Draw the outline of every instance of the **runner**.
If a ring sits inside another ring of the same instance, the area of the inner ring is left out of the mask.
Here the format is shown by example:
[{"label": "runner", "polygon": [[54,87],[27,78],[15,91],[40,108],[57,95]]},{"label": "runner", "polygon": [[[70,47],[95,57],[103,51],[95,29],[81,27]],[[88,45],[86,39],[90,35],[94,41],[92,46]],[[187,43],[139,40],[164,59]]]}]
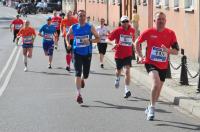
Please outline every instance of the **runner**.
[{"label": "runner", "polygon": [[[14,35],[13,42],[15,42],[15,40],[19,31],[23,26],[23,20],[19,18],[20,16],[21,15],[17,15],[16,17],[17,18],[13,20],[10,25],[10,30],[12,33],[12,30]],[[13,28],[12,26],[13,24]]]},{"label": "runner", "polygon": [[[81,94],[81,88],[84,88],[85,84],[84,79],[87,79],[89,75],[90,69],[91,60],[92,56],[92,43],[96,43],[100,41],[98,34],[93,26],[87,23],[86,22],[86,13],[84,10],[80,10],[79,12],[78,10],[78,19],[79,23],[74,25],[70,27],[69,31],[67,34],[66,40],[67,46],[70,50],[71,47],[70,42],[70,35],[73,34],[75,39],[74,40],[73,46],[72,46],[74,54],[74,62],[75,72],[76,76],[75,81],[77,89],[77,101],[79,104],[83,103],[83,100]],[[92,35],[94,35],[95,39],[92,39]]]},{"label": "runner", "polygon": [[131,92],[129,91],[130,79],[130,70],[132,58],[132,47],[134,40],[135,31],[134,28],[131,27],[129,23],[129,18],[126,16],[122,16],[121,19],[121,26],[116,29],[110,33],[109,37],[108,37],[111,41],[115,40],[116,44],[115,51],[116,71],[116,75],[115,86],[117,88],[119,88],[120,84],[120,78],[123,66],[125,69],[125,94],[124,98],[127,98],[131,96]]},{"label": "runner", "polygon": [[55,26],[57,33],[58,37],[57,35],[57,42],[55,44],[55,49],[59,48],[58,47],[58,43],[60,34],[60,26],[62,19],[61,17],[57,15],[57,11],[55,11],[57,10],[53,11],[52,23],[50,23],[54,26]]},{"label": "runner", "polygon": [[33,44],[36,36],[35,29],[31,27],[30,26],[30,21],[26,20],[25,23],[25,27],[20,30],[17,35],[17,43],[18,45],[18,41],[21,36],[22,38],[23,45],[22,43],[23,51],[23,59],[25,67],[24,70],[25,72],[28,71],[28,67],[27,69],[28,63],[28,58],[32,58],[32,56]]},{"label": "runner", "polygon": [[[66,64],[67,62],[66,70],[69,71],[70,71],[70,65],[72,58],[72,49],[67,49],[66,40],[65,41],[66,34],[69,30],[70,26],[72,26],[74,24],[78,23],[78,21],[74,16],[73,18],[72,11],[69,11],[67,14],[67,18],[63,19],[61,23],[61,29],[63,34],[65,47],[67,55],[66,53]],[[70,44],[73,45],[73,41],[74,39],[73,35],[70,35]]]},{"label": "runner", "polygon": [[43,37],[43,49],[46,56],[49,56],[49,67],[47,68],[52,69],[52,63],[53,55],[54,47],[54,43],[58,42],[57,41],[57,37],[56,28],[52,25],[51,24],[51,18],[50,16],[47,20],[47,24],[43,25],[39,31],[39,34],[38,35],[42,37]]},{"label": "runner", "polygon": [[104,56],[106,52],[107,47],[107,43],[106,41],[107,37],[110,32],[106,26],[105,25],[105,19],[101,18],[100,23],[101,21],[101,25],[96,28],[98,29],[96,29],[100,37],[100,41],[101,42],[97,43],[98,49],[100,56],[100,67],[103,68],[104,68],[104,64],[103,62]]},{"label": "runner", "polygon": [[179,47],[177,42],[175,33],[171,30],[167,28],[165,28],[166,20],[166,16],[163,12],[159,12],[155,14],[155,18],[154,21],[156,25],[156,27],[155,28],[151,28],[143,32],[139,37],[135,43],[136,45],[136,50],[139,57],[140,64],[143,60],[143,56],[141,50],[140,44],[145,41],[147,42],[147,47],[146,51],[145,64],[146,69],[149,74],[150,78],[152,81],[153,86],[152,87],[150,100],[150,104],[147,108],[145,112],[147,115],[147,120],[154,120],[155,112],[155,105],[158,100],[163,84],[165,80],[168,67],[168,60],[169,54],[172,54],[177,55],[179,50]]}]

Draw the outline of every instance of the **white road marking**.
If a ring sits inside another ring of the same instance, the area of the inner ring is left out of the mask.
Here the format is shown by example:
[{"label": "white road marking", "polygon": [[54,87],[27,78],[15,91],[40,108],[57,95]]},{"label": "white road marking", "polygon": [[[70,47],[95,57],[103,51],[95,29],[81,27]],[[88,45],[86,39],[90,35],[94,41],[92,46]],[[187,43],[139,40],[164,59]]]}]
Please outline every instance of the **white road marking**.
[{"label": "white road marking", "polygon": [[21,47],[18,51],[15,59],[9,72],[7,75],[7,76],[1,88],[0,89],[0,95],[1,97],[6,88],[11,78],[13,72],[16,66],[20,55],[21,49]]},{"label": "white road marking", "polygon": [[0,74],[0,83],[3,76],[7,70],[14,56],[17,49],[17,47],[16,45],[12,52],[6,64]]}]

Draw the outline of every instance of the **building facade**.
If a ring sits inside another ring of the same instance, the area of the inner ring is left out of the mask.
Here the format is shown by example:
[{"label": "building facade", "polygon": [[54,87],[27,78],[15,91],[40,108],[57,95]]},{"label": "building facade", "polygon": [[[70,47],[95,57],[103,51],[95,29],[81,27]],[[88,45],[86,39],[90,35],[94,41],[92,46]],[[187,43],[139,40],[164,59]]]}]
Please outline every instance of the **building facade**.
[{"label": "building facade", "polygon": [[177,39],[179,43],[181,48],[185,50],[185,54],[191,59],[195,61],[198,61],[200,54],[200,36],[199,32],[200,30],[199,19],[200,11],[199,4],[200,4],[199,0],[65,0],[66,5],[64,5],[63,9],[72,10],[78,10],[82,9],[86,10],[88,16],[90,16],[92,21],[98,21],[102,18],[104,18],[110,26],[118,26],[120,16],[125,15],[129,16],[131,21],[136,13],[140,16],[139,27],[141,32],[150,27],[154,26],[153,18],[155,13],[159,11],[166,13],[167,19],[167,27],[174,30],[177,36]]}]

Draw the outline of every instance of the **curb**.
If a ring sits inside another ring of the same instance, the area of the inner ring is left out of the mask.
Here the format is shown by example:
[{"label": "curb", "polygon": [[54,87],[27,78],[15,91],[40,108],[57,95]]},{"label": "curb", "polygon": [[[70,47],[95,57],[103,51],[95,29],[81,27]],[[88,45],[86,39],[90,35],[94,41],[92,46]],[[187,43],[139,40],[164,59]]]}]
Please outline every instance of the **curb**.
[{"label": "curb", "polygon": [[[179,92],[178,92],[169,86],[169,84],[174,80],[166,80],[167,83],[164,84],[164,87],[161,92],[161,96],[168,100],[168,101],[173,103],[175,105],[180,107],[181,108],[185,110],[196,117],[200,118],[200,100],[196,100],[193,98],[183,94]],[[147,73],[145,71],[144,73],[144,68],[143,64],[142,66],[138,64],[134,64],[132,68],[131,69],[131,75],[134,75],[131,77],[131,81],[135,80],[141,83],[146,87],[149,89],[151,89],[151,82],[149,78]],[[114,65],[115,65],[114,56],[113,52],[111,53],[106,53],[105,57],[107,58],[109,62],[110,62]],[[142,79],[142,80],[140,79],[141,77]],[[138,76],[133,76],[136,75]]]}]

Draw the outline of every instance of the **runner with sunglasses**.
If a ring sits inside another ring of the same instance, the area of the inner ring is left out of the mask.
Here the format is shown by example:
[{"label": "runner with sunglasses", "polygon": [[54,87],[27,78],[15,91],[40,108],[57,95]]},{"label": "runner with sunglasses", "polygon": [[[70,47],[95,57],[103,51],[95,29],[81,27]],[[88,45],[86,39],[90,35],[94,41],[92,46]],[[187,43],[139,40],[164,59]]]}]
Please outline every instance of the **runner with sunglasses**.
[{"label": "runner with sunglasses", "polygon": [[135,32],[134,28],[132,28],[129,22],[129,18],[126,16],[122,16],[120,20],[121,20],[121,26],[116,29],[110,33],[109,37],[108,37],[110,41],[111,41],[115,40],[116,44],[115,49],[115,54],[116,70],[116,74],[115,87],[118,88],[119,88],[120,84],[120,78],[123,67],[125,70],[125,80],[124,78],[125,86],[125,94],[124,98],[127,98],[131,96],[131,92],[129,91],[130,79],[130,70],[132,59],[132,48],[134,40]]},{"label": "runner with sunglasses", "polygon": [[[86,13],[84,10],[80,10],[79,12],[78,10],[78,24],[75,24],[71,26],[68,33],[67,34],[66,39],[67,47],[68,49],[73,48],[74,59],[75,77],[76,75],[75,80],[77,91],[77,101],[79,104],[83,103],[83,99],[81,95],[81,88],[84,88],[85,84],[85,82],[84,80],[88,78],[90,70],[91,61],[92,55],[92,43],[97,43],[101,40],[100,39],[96,30],[94,27],[86,22]],[[70,44],[70,35],[72,34],[74,35],[74,39],[72,47]],[[92,39],[92,35],[94,35],[94,39]]]}]

